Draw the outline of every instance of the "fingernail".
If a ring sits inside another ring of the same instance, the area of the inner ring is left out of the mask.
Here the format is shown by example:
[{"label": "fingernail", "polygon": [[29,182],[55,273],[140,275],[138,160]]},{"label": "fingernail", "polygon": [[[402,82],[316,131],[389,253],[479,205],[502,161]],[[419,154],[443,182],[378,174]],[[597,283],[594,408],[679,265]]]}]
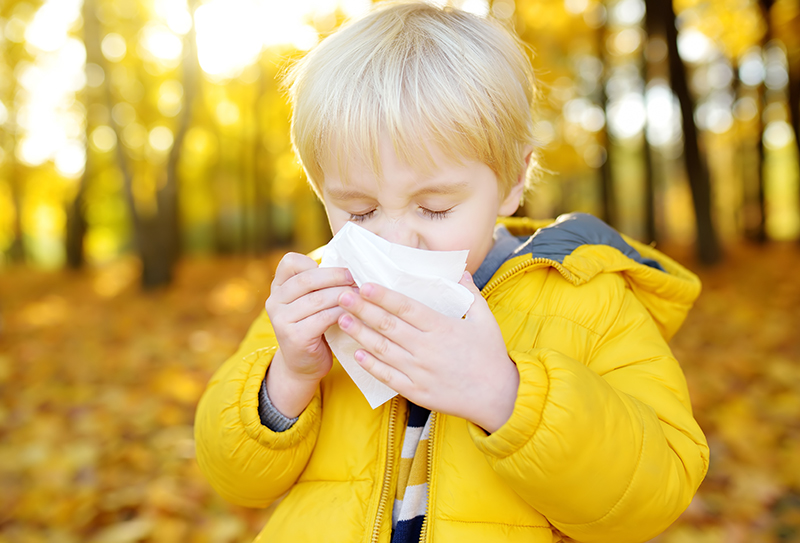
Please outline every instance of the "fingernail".
[{"label": "fingernail", "polygon": [[349,315],[342,315],[339,320],[339,324],[342,329],[347,329],[351,327],[353,323],[353,318]]},{"label": "fingernail", "polygon": [[364,361],[366,356],[363,350],[358,350],[354,353],[354,357],[358,362],[362,362]]},{"label": "fingernail", "polygon": [[368,283],[361,288],[361,293],[365,296],[370,296],[374,291],[374,287],[372,284]]},{"label": "fingernail", "polygon": [[353,282],[353,277],[350,271],[346,269],[345,272],[345,280],[348,282]]},{"label": "fingernail", "polygon": [[348,307],[353,305],[354,301],[354,296],[352,293],[348,292],[344,292],[340,297],[339,301],[342,306]]}]

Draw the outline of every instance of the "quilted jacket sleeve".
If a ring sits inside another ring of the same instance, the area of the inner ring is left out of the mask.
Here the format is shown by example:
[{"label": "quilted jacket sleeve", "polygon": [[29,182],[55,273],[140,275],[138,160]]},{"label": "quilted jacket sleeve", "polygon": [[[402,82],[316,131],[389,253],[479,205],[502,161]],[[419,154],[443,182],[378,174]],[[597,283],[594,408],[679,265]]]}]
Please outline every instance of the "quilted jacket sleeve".
[{"label": "quilted jacket sleeve", "polygon": [[319,429],[321,413],[320,397],[318,393],[293,427],[284,432],[276,433],[261,424],[258,412],[258,393],[267,369],[277,348],[277,342],[267,316],[264,311],[254,323],[237,352],[225,362],[213,376],[198,405],[195,423],[195,433],[197,460],[202,471],[216,491],[226,499],[240,505],[252,507],[265,507],[290,489],[304,468],[314,447]]},{"label": "quilted jacket sleeve", "polygon": [[521,380],[512,418],[496,432],[488,436],[476,426],[470,426],[471,437],[493,467],[521,497],[543,514],[569,541],[621,543],[645,542],[664,530],[688,505],[708,468],[708,448],[703,434],[693,418],[684,376],[652,319],[630,290],[622,287],[618,307],[610,307],[609,324],[590,348],[585,361],[579,361],[549,347],[509,353],[520,371]]}]

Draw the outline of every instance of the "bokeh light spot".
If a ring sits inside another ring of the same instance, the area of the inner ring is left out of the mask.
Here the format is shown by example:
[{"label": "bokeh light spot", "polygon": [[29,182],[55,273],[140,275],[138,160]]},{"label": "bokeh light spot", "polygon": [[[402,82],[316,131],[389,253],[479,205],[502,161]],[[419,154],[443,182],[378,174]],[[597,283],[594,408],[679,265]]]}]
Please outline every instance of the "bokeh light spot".
[{"label": "bokeh light spot", "polygon": [[66,177],[77,177],[83,173],[86,161],[86,152],[84,146],[75,141],[61,147],[55,154],[54,163],[57,170],[60,174]]},{"label": "bokeh light spot", "polygon": [[781,149],[793,142],[793,132],[791,126],[784,121],[773,121],[768,124],[765,129],[763,134],[764,144],[768,149],[773,150]]},{"label": "bokeh light spot", "polygon": [[613,135],[623,139],[633,137],[639,134],[645,126],[646,120],[646,112],[642,97],[639,93],[627,93],[621,98],[611,103],[608,108],[608,120],[609,128]]},{"label": "bokeh light spot", "polygon": [[712,42],[700,31],[693,29],[680,32],[678,39],[678,50],[681,58],[690,63],[698,63],[710,60],[716,49]]},{"label": "bokeh light spot", "polygon": [[181,111],[182,107],[183,87],[177,80],[167,80],[159,87],[159,95],[157,107],[162,114],[168,117],[174,117]]},{"label": "bokeh light spot", "polygon": [[110,126],[102,125],[95,128],[91,133],[90,139],[93,146],[100,152],[106,152],[110,151],[115,147],[117,140],[114,130]]},{"label": "bokeh light spot", "polygon": [[152,129],[149,134],[148,141],[150,147],[159,152],[165,152],[169,150],[173,144],[174,138],[171,130],[164,126],[157,126]]},{"label": "bokeh light spot", "polygon": [[170,61],[176,61],[180,59],[183,51],[183,47],[181,39],[177,36],[167,27],[163,25],[155,23],[148,23],[142,30],[140,35],[139,42],[143,50],[143,56],[151,60]]},{"label": "bokeh light spot", "polygon": [[101,51],[105,58],[112,62],[119,62],[125,57],[127,50],[125,39],[120,35],[116,33],[109,33],[101,40]]},{"label": "bokeh light spot", "polygon": [[577,15],[582,14],[587,8],[589,3],[588,0],[564,0],[564,8],[570,13]]},{"label": "bokeh light spot", "polygon": [[499,19],[508,19],[514,14],[515,10],[515,3],[511,0],[495,0],[492,4],[492,14]]}]

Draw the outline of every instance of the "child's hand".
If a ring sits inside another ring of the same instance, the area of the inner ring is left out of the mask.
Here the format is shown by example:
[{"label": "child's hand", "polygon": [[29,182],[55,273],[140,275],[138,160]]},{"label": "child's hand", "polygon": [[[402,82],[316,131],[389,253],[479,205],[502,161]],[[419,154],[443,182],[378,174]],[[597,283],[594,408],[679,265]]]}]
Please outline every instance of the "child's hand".
[{"label": "child's hand", "polygon": [[[329,372],[332,364],[332,354],[322,334],[345,312],[338,306],[338,297],[346,291],[352,292],[355,284],[349,271],[344,268],[319,268],[315,261],[306,256],[295,253],[287,253],[278,265],[265,306],[277,338],[279,348],[270,370],[267,383],[271,401],[283,414],[291,417],[299,413],[310,400],[317,383]],[[276,379],[280,380],[281,386],[276,386]]]},{"label": "child's hand", "polygon": [[344,292],[339,297],[339,304],[348,311],[338,318],[339,326],[365,348],[356,352],[356,359],[371,374],[414,403],[436,411],[458,416],[473,422],[492,433],[505,423],[512,413],[519,382],[519,375],[507,352],[499,326],[485,301],[466,272],[460,283],[470,289],[476,298],[465,319],[449,318],[401,294],[371,283],[362,285],[360,293]]}]

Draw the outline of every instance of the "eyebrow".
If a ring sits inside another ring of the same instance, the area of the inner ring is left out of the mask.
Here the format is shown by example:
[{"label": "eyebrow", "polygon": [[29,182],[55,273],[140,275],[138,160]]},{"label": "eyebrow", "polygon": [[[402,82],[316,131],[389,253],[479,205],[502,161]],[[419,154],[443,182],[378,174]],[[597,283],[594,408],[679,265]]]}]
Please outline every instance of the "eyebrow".
[{"label": "eyebrow", "polygon": [[[465,181],[461,182],[435,185],[421,188],[411,196],[416,197],[426,195],[447,195],[460,193],[469,187],[469,183]],[[334,187],[327,187],[323,190],[333,199],[342,201],[345,200],[350,200],[369,199],[373,197],[360,191],[351,189]]]}]

